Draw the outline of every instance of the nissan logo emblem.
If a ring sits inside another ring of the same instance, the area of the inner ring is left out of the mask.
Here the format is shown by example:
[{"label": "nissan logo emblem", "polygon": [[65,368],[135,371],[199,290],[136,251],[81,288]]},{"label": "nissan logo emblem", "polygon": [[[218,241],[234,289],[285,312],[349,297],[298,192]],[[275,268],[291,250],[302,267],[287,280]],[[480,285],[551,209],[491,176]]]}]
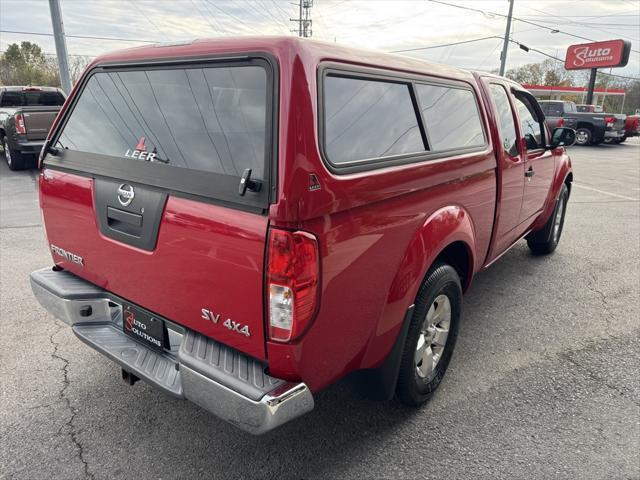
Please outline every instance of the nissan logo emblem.
[{"label": "nissan logo emblem", "polygon": [[134,189],[132,185],[126,184],[122,184],[118,187],[117,194],[117,198],[120,204],[125,207],[131,204],[135,196]]}]

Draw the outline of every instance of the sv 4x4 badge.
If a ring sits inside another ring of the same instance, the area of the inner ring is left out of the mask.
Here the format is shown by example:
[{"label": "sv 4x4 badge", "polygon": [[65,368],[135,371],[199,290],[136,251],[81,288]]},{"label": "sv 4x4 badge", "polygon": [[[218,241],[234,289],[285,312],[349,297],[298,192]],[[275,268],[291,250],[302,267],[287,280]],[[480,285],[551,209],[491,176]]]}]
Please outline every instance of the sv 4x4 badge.
[{"label": "sv 4x4 badge", "polygon": [[[245,337],[250,337],[251,335],[248,325],[244,325],[227,318],[222,324],[223,326],[232,331],[247,336]],[[201,310],[201,318],[213,323],[218,324],[220,318],[220,314],[216,314],[212,311],[203,307]]]}]

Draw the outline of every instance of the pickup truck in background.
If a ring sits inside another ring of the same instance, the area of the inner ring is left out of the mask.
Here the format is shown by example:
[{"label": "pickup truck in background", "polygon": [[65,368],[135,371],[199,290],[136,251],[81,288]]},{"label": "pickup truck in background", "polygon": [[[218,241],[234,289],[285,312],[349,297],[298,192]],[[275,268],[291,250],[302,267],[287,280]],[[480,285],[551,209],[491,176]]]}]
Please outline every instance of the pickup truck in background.
[{"label": "pickup truck in background", "polygon": [[603,107],[599,105],[577,104],[576,107],[578,112],[585,113],[604,113],[604,111]]},{"label": "pickup truck in background", "polygon": [[562,113],[571,111],[571,105],[561,108],[560,104],[564,102],[550,102],[548,103],[541,103],[541,108],[545,115],[545,122],[550,131],[560,127],[571,128],[577,131],[578,125],[578,119]]},{"label": "pickup truck in background", "polygon": [[0,90],[0,138],[8,166],[12,170],[20,170],[29,166],[35,166],[37,156],[41,150],[50,128],[57,114],[65,100],[65,95],[60,89],[53,87],[19,86],[2,86]]},{"label": "pickup truck in background", "polygon": [[593,112],[580,112],[574,102],[551,100],[539,102],[541,107],[544,112],[553,111],[556,116],[564,118],[577,118],[576,139],[576,145],[598,145],[606,141],[619,142],[624,136],[626,115],[622,114],[599,113]]},{"label": "pickup truck in background", "polygon": [[[176,398],[187,399],[252,434],[264,433],[313,409],[315,394],[348,375],[372,397],[388,401],[394,396],[409,406],[424,404],[437,389],[448,367],[460,325],[463,296],[476,273],[491,265],[522,237],[537,256],[554,252],[560,240],[574,173],[565,147],[573,143],[575,130],[560,127],[549,133],[536,99],[519,84],[498,76],[437,65],[410,58],[291,37],[246,37],[195,41],[180,45],[141,47],[100,56],[88,67],[51,129],[40,160],[40,205],[53,265],[31,273],[32,290],[43,307],[68,324],[79,339],[119,365],[127,385],[142,380]],[[85,365],[88,376],[105,365]],[[105,404],[85,406],[91,410],[117,408]],[[527,261],[520,253],[510,260]]]}]

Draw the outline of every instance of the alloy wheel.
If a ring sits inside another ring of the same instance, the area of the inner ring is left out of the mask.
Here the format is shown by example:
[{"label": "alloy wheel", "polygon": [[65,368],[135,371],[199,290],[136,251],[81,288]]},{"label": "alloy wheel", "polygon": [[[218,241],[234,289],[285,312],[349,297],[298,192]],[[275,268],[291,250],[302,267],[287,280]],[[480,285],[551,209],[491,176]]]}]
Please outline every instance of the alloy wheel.
[{"label": "alloy wheel", "polygon": [[587,133],[583,131],[580,131],[576,133],[576,143],[580,144],[581,145],[586,144],[588,140],[588,135]]},{"label": "alloy wheel", "polygon": [[10,150],[6,142],[3,144],[4,148],[4,152],[7,163],[10,168],[12,164],[12,160]]},{"label": "alloy wheel", "polygon": [[414,359],[415,357],[416,372],[419,378],[423,379],[427,379],[431,378],[444,352],[448,336],[451,323],[451,304],[449,299],[446,295],[442,294],[435,298],[427,313],[419,336]]}]

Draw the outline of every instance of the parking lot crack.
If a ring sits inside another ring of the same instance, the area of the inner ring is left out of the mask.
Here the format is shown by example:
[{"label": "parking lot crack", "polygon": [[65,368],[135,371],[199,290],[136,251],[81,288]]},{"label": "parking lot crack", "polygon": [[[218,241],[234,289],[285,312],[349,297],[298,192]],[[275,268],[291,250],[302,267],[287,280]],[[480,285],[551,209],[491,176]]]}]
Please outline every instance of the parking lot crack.
[{"label": "parking lot crack", "polygon": [[71,383],[69,377],[69,360],[62,356],[59,351],[61,345],[55,340],[54,336],[64,328],[56,322],[57,330],[50,335],[49,340],[53,347],[53,351],[50,357],[63,363],[61,371],[63,375],[62,386],[58,393],[59,400],[63,402],[70,414],[66,423],[59,428],[58,433],[60,435],[64,429],[78,452],[78,458],[83,466],[85,478],[92,479],[96,477],[90,472],[88,463],[85,458],[84,451],[84,447],[80,441],[78,435],[74,421],[78,410],[72,404],[70,399],[66,393]]},{"label": "parking lot crack", "polygon": [[[586,283],[587,289],[596,294],[600,297],[600,301],[603,309],[607,312],[607,314],[615,319],[617,319],[616,315],[611,309],[607,298],[607,294],[597,287],[597,277],[591,270],[588,274],[589,278]],[[605,320],[609,323],[609,318],[605,316]]]},{"label": "parking lot crack", "polygon": [[631,398],[632,403],[640,407],[640,403],[630,395],[630,392],[616,385],[612,384],[604,377],[595,373],[592,369],[576,360],[569,352],[559,353],[559,357],[570,363],[578,369],[583,372],[591,379],[607,387],[621,396],[626,396],[627,398]]}]

